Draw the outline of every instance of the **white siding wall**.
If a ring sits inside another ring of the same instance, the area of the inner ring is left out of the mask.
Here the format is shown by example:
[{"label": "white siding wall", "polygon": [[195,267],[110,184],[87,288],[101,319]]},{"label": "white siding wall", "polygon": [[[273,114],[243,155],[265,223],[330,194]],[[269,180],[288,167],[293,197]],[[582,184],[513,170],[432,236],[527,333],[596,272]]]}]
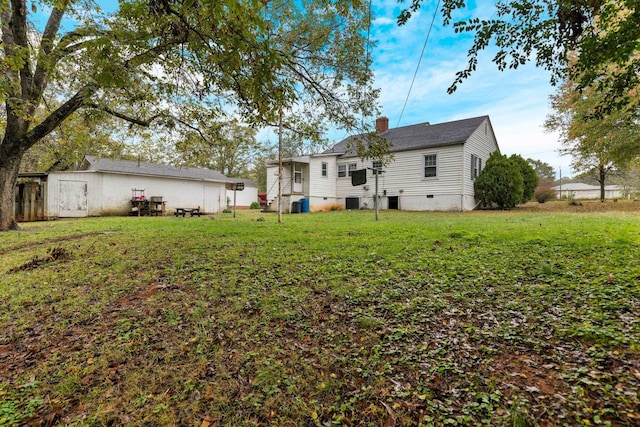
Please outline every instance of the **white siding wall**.
[{"label": "white siding wall", "polygon": [[[463,144],[458,145],[394,153],[394,157],[391,163],[383,168],[385,172],[379,176],[379,194],[381,198],[380,208],[388,208],[388,196],[398,196],[399,209],[406,210],[461,210],[464,205],[462,190],[463,180],[461,168],[461,158],[463,150]],[[368,170],[366,186],[352,187],[350,177],[338,178],[337,192],[338,200],[344,206],[346,197],[359,197],[362,205],[366,203],[366,207],[373,208],[373,200],[375,189],[375,177],[372,172]],[[437,154],[437,177],[429,178],[424,178],[424,156],[430,154]],[[337,163],[357,163],[357,168],[371,167],[371,161],[362,162],[358,157],[349,159],[339,159]]]},{"label": "white siding wall", "polygon": [[87,182],[88,216],[113,215],[126,215],[131,209],[130,203],[133,188],[144,189],[146,197],[161,196],[166,203],[167,213],[171,214],[177,207],[192,208],[199,206],[207,213],[213,213],[220,212],[224,207],[226,201],[221,199],[225,196],[225,188],[224,183],[190,180],[183,180],[159,177],[150,177],[133,175],[115,174],[90,171],[84,172],[57,172],[49,174],[49,181],[47,199],[47,215],[53,217],[59,216],[59,181],[64,180],[83,181]]},{"label": "white siding wall", "polygon": [[96,216],[101,214],[102,210],[102,196],[94,197],[93,194],[100,194],[102,186],[102,177],[98,174],[90,172],[56,172],[49,174],[48,179],[46,199],[46,208],[45,216],[50,217],[60,217],[60,211],[61,200],[59,192],[61,182],[68,181],[82,182],[86,184],[87,192],[87,208],[86,215],[91,216]]},{"label": "white siding wall", "polygon": [[[236,191],[236,207],[243,208],[249,208],[252,202],[258,202],[258,191],[257,187],[253,187],[245,186],[245,189],[241,191]],[[234,194],[234,190],[226,190],[226,197],[224,202],[226,205],[226,198],[229,198],[231,204],[233,205]]]},{"label": "white siding wall", "polygon": [[266,175],[267,203],[271,203],[277,197],[278,193],[278,165],[273,166],[269,165],[267,167]]},{"label": "white siding wall", "polygon": [[[310,211],[316,211],[327,210],[336,205],[336,185],[337,175],[336,156],[320,156],[310,158],[309,171],[309,190],[307,194],[310,200]],[[322,177],[322,164],[327,163],[327,177]]]},{"label": "white siding wall", "polygon": [[185,180],[157,177],[151,177],[131,175],[109,174],[104,174],[103,183],[104,207],[105,211],[111,207],[128,206],[132,195],[131,188],[144,189],[146,198],[154,196],[162,196],[169,214],[177,208],[194,208],[198,206],[207,213],[218,213],[226,206],[225,191],[225,184],[205,181]]},{"label": "white siding wall", "polygon": [[466,202],[466,210],[474,209],[475,203],[474,180],[471,179],[471,156],[474,155],[479,157],[482,161],[482,169],[484,169],[487,160],[492,152],[498,151],[498,148],[494,132],[488,118],[484,123],[473,133],[464,146],[464,154],[462,159],[462,163],[464,182],[464,194]]},{"label": "white siding wall", "polygon": [[[292,165],[288,162],[283,164],[282,175],[282,192],[283,196],[282,201],[282,210],[286,213],[290,212],[291,202],[296,201],[302,197],[301,195],[289,196],[292,191]],[[271,203],[271,210],[277,210],[278,182],[278,165],[267,167],[267,203]]]}]

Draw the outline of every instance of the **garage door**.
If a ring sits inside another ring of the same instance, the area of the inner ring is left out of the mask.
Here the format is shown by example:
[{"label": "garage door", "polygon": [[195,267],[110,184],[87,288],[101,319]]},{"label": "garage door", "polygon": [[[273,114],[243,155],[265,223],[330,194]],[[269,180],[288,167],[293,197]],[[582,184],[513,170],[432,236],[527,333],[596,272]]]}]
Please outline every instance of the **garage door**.
[{"label": "garage door", "polygon": [[87,189],[87,181],[59,181],[59,188],[58,198],[59,202],[59,217],[84,217],[88,216]]}]

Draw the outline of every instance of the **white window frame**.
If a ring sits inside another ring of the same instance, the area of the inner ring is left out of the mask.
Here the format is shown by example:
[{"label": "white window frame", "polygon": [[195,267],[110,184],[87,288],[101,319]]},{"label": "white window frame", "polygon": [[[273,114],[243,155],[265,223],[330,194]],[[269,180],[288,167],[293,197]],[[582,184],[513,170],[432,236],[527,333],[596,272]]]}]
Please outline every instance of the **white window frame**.
[{"label": "white window frame", "polygon": [[326,178],[328,177],[328,163],[326,162],[322,162],[321,165],[321,177]]},{"label": "white window frame", "polygon": [[345,163],[341,163],[343,164],[338,164],[337,167],[338,178],[342,178],[347,177],[347,164]]},{"label": "white window frame", "polygon": [[348,176],[351,177],[353,172],[357,170],[357,163],[349,163],[348,166]]},{"label": "white window frame", "polygon": [[476,179],[480,173],[482,169],[482,160],[479,156],[472,154],[471,157],[471,179],[472,181]]},{"label": "white window frame", "polygon": [[[439,164],[438,153],[430,153],[426,154],[423,154],[422,159],[422,179],[434,179],[438,178],[439,167],[438,162]],[[436,174],[428,176],[426,174],[426,167],[434,168]],[[427,165],[427,157],[431,157],[435,158],[435,164],[431,165]]]},{"label": "white window frame", "polygon": [[382,170],[382,161],[380,160],[373,160],[371,164],[372,166],[373,172],[372,170],[373,175],[376,175],[378,170]]}]

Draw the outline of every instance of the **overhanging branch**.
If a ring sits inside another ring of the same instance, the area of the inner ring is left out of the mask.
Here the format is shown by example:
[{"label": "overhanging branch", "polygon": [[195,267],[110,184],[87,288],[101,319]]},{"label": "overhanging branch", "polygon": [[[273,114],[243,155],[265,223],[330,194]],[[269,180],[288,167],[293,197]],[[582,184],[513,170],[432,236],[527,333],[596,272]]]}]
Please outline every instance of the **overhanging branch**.
[{"label": "overhanging branch", "polygon": [[137,125],[144,127],[149,127],[153,121],[162,115],[162,113],[159,113],[146,120],[145,119],[135,118],[120,112],[118,112],[108,107],[99,105],[94,103],[91,103],[86,105],[87,108],[93,108],[104,112],[118,118]]}]

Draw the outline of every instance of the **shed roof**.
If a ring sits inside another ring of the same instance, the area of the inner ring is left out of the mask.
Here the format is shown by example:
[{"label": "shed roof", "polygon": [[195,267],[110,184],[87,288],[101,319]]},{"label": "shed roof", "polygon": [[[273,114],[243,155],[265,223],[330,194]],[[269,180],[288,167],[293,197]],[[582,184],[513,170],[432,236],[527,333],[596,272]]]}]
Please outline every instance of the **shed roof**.
[{"label": "shed roof", "polygon": [[237,181],[228,178],[219,172],[211,169],[188,167],[181,167],[126,160],[116,160],[96,157],[94,156],[86,156],[79,169],[88,171],[92,170],[97,171],[128,174],[154,176],[170,177],[184,179],[201,180],[225,182],[233,182]]},{"label": "shed roof", "polygon": [[[390,151],[395,152],[451,145],[461,144],[465,143],[484,121],[490,119],[486,115],[473,118],[459,120],[436,124],[431,124],[427,122],[418,124],[389,129],[381,134],[390,144]],[[356,155],[356,152],[349,146],[359,138],[366,140],[367,136],[366,133],[346,138],[327,150],[322,154],[342,153],[342,156],[348,157]]]}]

